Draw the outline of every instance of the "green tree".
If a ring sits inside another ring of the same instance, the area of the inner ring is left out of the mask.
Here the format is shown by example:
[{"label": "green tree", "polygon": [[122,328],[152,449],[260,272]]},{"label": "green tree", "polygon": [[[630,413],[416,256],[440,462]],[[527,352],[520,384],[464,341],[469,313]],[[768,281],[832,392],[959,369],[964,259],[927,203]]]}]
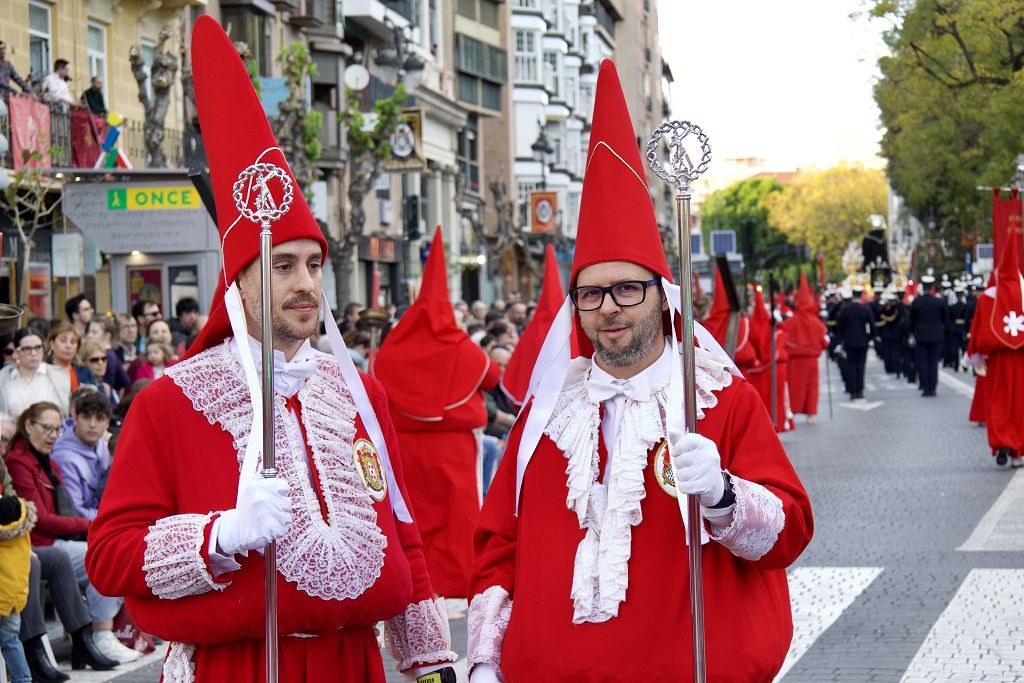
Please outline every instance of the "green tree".
[{"label": "green tree", "polygon": [[764,200],[769,212],[769,222],[783,232],[791,243],[808,246],[812,255],[824,254],[828,268],[839,268],[842,253],[851,241],[859,242],[871,228],[870,215],[886,213],[888,190],[886,179],[881,170],[865,168],[858,164],[839,166],[823,170],[801,172],[779,192],[769,194]]},{"label": "green tree", "polygon": [[888,175],[893,188],[906,199],[908,211],[924,223],[936,225],[935,237],[944,237],[950,257],[958,260],[961,230],[981,225],[989,203],[986,196],[975,189],[978,184],[1001,185],[1011,176],[1016,155],[1024,150],[1024,0],[873,0],[870,4],[870,15],[891,23],[883,35],[890,52],[879,64],[882,75],[874,90],[883,126],[882,153],[888,162]]},{"label": "green tree", "polygon": [[287,85],[288,97],[278,105],[280,113],[272,123],[276,137],[281,143],[295,177],[309,200],[310,185],[319,175],[316,165],[322,154],[322,146],[319,138],[323,123],[322,114],[308,105],[306,85],[309,79],[317,74],[317,68],[311,57],[307,46],[303,43],[292,43],[282,50],[276,60],[281,66]]},{"label": "green tree", "polygon": [[[715,191],[701,207],[701,224],[705,245],[711,246],[710,234],[712,230],[735,230],[737,237],[738,245],[749,273],[753,273],[765,259],[774,257],[786,250],[788,243],[787,236],[770,224],[766,197],[782,190],[783,186],[774,178],[763,177],[741,180],[723,189]],[[773,264],[780,265],[800,260],[794,249],[792,255],[785,255],[773,259]]]}]

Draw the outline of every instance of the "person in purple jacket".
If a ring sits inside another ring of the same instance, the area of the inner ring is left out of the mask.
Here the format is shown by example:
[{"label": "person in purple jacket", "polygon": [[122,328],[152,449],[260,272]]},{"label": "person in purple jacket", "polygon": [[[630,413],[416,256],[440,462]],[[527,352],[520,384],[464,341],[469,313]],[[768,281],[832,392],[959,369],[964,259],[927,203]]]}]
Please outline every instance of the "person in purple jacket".
[{"label": "person in purple jacket", "polygon": [[110,402],[101,393],[86,389],[76,396],[71,407],[71,419],[74,429],[66,429],[54,445],[52,457],[57,463],[62,474],[64,486],[75,506],[90,521],[96,516],[100,499],[111,464],[111,455],[104,437],[110,422],[112,410]]}]

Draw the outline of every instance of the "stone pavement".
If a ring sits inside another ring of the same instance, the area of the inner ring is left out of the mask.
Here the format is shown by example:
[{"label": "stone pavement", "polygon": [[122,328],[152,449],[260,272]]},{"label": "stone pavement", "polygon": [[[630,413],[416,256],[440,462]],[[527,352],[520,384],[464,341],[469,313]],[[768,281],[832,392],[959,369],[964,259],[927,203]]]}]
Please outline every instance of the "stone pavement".
[{"label": "stone pavement", "polygon": [[[781,437],[810,494],[815,514],[815,538],[790,574],[795,628],[794,641],[781,678],[784,683],[821,683],[827,681],[918,683],[938,681],[1024,681],[1024,470],[998,469],[990,456],[984,429],[966,422],[973,379],[943,370],[937,398],[923,398],[913,385],[885,376],[873,353],[869,361],[864,402],[850,403],[843,394],[837,370],[832,366],[833,418],[828,417],[827,394],[823,385],[817,424],[807,425],[800,416],[796,430]],[[74,680],[154,683],[159,677],[159,661],[116,676],[94,674]],[[465,653],[465,617],[451,619],[455,650]],[[402,677],[389,670],[388,681],[400,682]],[[459,667],[460,680],[465,680],[464,660]]]}]

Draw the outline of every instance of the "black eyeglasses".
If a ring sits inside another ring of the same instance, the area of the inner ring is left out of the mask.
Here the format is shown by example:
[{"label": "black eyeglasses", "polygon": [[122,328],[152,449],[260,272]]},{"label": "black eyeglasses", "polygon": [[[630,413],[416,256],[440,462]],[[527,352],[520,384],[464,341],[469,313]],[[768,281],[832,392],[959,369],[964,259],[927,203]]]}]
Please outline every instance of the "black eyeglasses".
[{"label": "black eyeglasses", "polygon": [[17,351],[25,353],[33,353],[42,352],[44,347],[40,344],[41,345],[24,346],[18,347]]},{"label": "black eyeglasses", "polygon": [[60,435],[64,429],[63,425],[48,425],[44,423],[33,420],[29,420],[37,426],[48,436],[55,434]]},{"label": "black eyeglasses", "polygon": [[575,307],[581,311],[591,311],[599,309],[603,304],[605,296],[610,294],[615,304],[621,307],[629,307],[639,305],[645,301],[647,289],[661,282],[659,277],[647,281],[637,280],[624,281],[606,287],[594,286],[581,286],[570,290],[570,297]]},{"label": "black eyeglasses", "polygon": [[107,360],[106,356],[100,356],[96,357],[88,358],[87,361],[89,363],[95,363],[106,362]]},{"label": "black eyeglasses", "polygon": [[10,356],[14,354],[15,350],[16,349],[9,347],[7,347],[3,349],[4,356]]}]

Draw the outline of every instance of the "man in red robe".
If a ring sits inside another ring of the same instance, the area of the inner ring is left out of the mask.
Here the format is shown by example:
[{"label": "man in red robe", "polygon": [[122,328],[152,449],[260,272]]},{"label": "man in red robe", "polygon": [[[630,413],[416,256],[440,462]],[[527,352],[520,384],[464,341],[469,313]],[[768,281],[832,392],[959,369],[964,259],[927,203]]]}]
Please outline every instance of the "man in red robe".
[{"label": "man in red robe", "polygon": [[716,276],[712,304],[707,316],[703,322],[704,327],[711,333],[719,344],[728,349],[728,330],[731,316],[737,314],[735,347],[729,351],[732,359],[744,374],[761,363],[757,351],[761,341],[756,330],[752,329],[750,318],[731,311],[725,288],[725,283],[720,271],[716,268]]},{"label": "man in red robe", "polygon": [[376,375],[388,393],[413,506],[415,510],[431,579],[435,590],[445,598],[465,598],[473,552],[472,535],[479,515],[482,493],[481,431],[487,424],[486,406],[482,391],[495,388],[501,371],[456,323],[449,295],[441,228],[437,229],[425,268],[420,294],[385,340],[376,359]]},{"label": "man in red robe", "polygon": [[[758,362],[752,367],[745,369],[741,366],[744,376],[760,395],[767,411],[771,414],[772,408],[772,383],[771,378],[773,365],[765,359],[772,358],[771,339],[773,332],[771,321],[764,299],[761,287],[755,287],[755,301],[750,320],[750,337],[753,341]],[[786,348],[786,337],[781,325],[774,327],[775,343],[774,369],[775,373],[775,426],[777,432],[784,432],[793,429],[793,416],[789,403],[788,376],[788,362],[789,358]]]},{"label": "man in red robe", "polygon": [[[170,642],[162,680],[180,682],[264,681],[264,547],[276,541],[280,681],[385,681],[374,624],[385,620],[385,641],[410,679],[422,674],[454,680],[447,616],[430,585],[418,532],[410,513],[396,439],[381,386],[355,369],[336,328],[329,328],[334,356],[317,352],[308,343],[321,315],[334,320],[323,298],[321,269],[328,247],[272,134],[244,66],[230,40],[212,18],[202,16],[193,28],[193,55],[196,101],[210,166],[224,261],[209,321],[185,358],[137,396],[124,426],[108,484],[90,534],[86,568],[93,585],[105,595],[122,595],[136,625]],[[276,478],[260,477],[263,433],[259,377],[261,317],[258,211],[281,211],[273,225],[272,280]]]},{"label": "man in red robe", "polygon": [[1021,224],[1018,220],[1009,223],[996,274],[996,286],[987,288],[979,298],[971,328],[970,353],[984,355],[984,398],[988,439],[998,465],[1004,465],[1009,461],[1013,467],[1024,466],[1024,357],[1024,280],[1019,261],[1021,234]]},{"label": "man in red robe", "polygon": [[[698,495],[702,506],[707,680],[743,683],[771,681],[782,665],[793,633],[785,570],[805,548],[812,534],[811,506],[758,397],[707,331],[698,325],[695,377],[699,433],[682,434],[682,369],[673,319],[678,315],[679,288],[672,284],[629,116],[613,63],[605,60],[599,75],[570,291],[575,311],[566,311],[553,324],[540,355],[555,359],[535,373],[540,379],[509,438],[508,451],[489,492],[475,537],[476,555],[470,589],[468,662],[472,681],[688,681],[692,671],[687,544],[676,495]],[[570,361],[570,334],[575,334],[580,356]]]},{"label": "man in red robe", "polygon": [[802,413],[808,415],[808,422],[812,423],[817,414],[819,394],[819,359],[822,353],[828,346],[827,329],[820,317],[820,309],[810,288],[805,274],[801,273],[800,283],[794,315],[786,320],[782,325],[786,333],[786,350],[789,356],[788,369],[789,398],[793,413]]}]

